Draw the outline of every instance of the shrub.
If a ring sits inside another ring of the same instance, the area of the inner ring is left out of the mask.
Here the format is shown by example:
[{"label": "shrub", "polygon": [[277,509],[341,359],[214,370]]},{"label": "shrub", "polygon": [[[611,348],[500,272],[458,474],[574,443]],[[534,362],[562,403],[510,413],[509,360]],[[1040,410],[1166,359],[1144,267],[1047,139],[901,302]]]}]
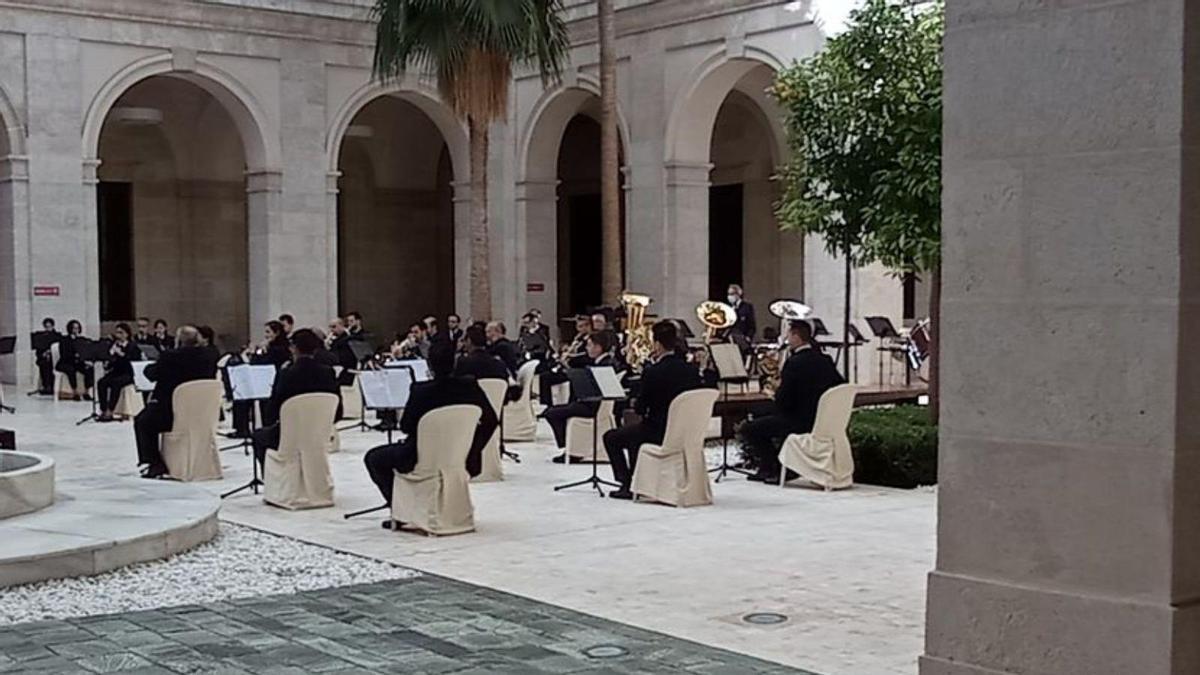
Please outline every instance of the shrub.
[{"label": "shrub", "polygon": [[889,408],[862,409],[853,412],[848,433],[855,461],[855,482],[884,486],[906,488],[937,484],[937,428],[930,420],[928,408],[908,405]]}]

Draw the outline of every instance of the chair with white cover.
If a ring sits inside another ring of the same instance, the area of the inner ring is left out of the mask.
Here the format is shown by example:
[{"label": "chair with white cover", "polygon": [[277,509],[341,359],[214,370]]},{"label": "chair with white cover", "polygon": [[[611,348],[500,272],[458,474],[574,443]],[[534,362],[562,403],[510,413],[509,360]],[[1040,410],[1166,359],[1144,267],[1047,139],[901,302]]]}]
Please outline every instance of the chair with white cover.
[{"label": "chair with white cover", "polygon": [[676,397],[669,409],[666,431],[662,445],[643,444],[640,448],[631,488],[635,498],[641,498],[681,507],[712,504],[712,493],[704,452],[705,435],[718,394],[717,390],[704,388],[685,392]]},{"label": "chair with white cover", "polygon": [[784,441],[779,454],[779,459],[785,470],[781,471],[780,484],[785,484],[788,469],[794,471],[807,481],[829,490],[847,488],[853,484],[854,461],[847,431],[854,403],[857,387],[849,383],[828,389],[819,400],[813,429],[810,433],[789,435]]},{"label": "chair with white cover", "polygon": [[352,371],[354,375],[354,381],[349,385],[340,386],[342,405],[343,403],[343,419],[348,419],[357,420],[362,419],[365,413],[362,395],[357,371]]},{"label": "chair with white cover", "polygon": [[268,448],[263,464],[264,501],[269,504],[292,510],[332,507],[334,487],[327,456],[332,442],[338,397],[330,393],[308,393],[290,398],[280,407],[280,440],[278,449]]},{"label": "chair with white cover", "polygon": [[536,440],[537,422],[534,413],[532,395],[535,371],[537,367],[537,361],[528,361],[518,369],[517,378],[521,393],[518,399],[503,406],[502,431],[504,440],[512,442],[532,442]]},{"label": "chair with white cover", "polygon": [[[492,482],[504,480],[501,458],[501,433],[499,427],[482,450],[482,467],[480,475],[474,478],[473,482]],[[478,380],[479,385],[498,417],[502,414],[502,409],[508,385],[507,381],[497,378],[487,378]]]},{"label": "chair with white cover", "polygon": [[411,473],[397,473],[394,485],[391,514],[393,519],[433,535],[449,535],[474,531],[474,512],[469,491],[469,477],[465,465],[480,417],[479,407],[471,405],[453,405],[436,409],[421,417],[417,431],[418,460]]},{"label": "chair with white cover", "polygon": [[143,397],[132,383],[123,387],[117,402],[113,414],[124,419],[131,419],[141,412],[144,408],[144,404]]},{"label": "chair with white cover", "polygon": [[56,342],[51,345],[50,351],[51,353],[51,364],[54,374],[54,394],[56,399],[72,399],[77,395],[81,395],[86,393],[86,389],[80,390],[76,389],[73,380],[67,374],[57,370],[57,366],[60,360],[60,343]]},{"label": "chair with white cover", "polygon": [[[572,417],[567,420],[565,437],[567,458],[573,462],[592,462],[594,457],[597,463],[609,463],[607,453],[601,445],[604,434],[615,427],[614,402],[610,400],[600,402],[595,418]],[[593,443],[597,444],[593,453]],[[596,423],[599,427],[595,428]]]},{"label": "chair with white cover", "polygon": [[188,381],[177,387],[172,396],[173,423],[172,430],[160,435],[161,454],[171,477],[181,481],[196,481],[221,479],[222,473],[216,438],[223,386],[220,380],[212,379]]}]

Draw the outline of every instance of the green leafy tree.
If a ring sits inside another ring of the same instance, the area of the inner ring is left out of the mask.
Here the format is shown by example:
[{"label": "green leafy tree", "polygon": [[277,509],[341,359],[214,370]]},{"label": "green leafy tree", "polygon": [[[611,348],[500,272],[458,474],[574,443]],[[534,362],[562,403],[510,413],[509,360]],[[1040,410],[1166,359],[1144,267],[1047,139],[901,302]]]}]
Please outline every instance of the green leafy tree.
[{"label": "green leafy tree", "polygon": [[[850,283],[852,266],[879,262],[897,273],[925,275],[931,286],[931,323],[935,347],[940,309],[940,235],[942,83],[941,46],[945,16],[940,2],[913,3],[890,0],[868,0],[850,15],[847,31],[830,39],[820,53],[781,72],[771,90],[784,110],[792,158],[779,174],[784,187],[776,209],[782,228],[820,235],[831,253],[846,257],[844,329],[850,321]],[[937,358],[934,350],[930,374],[933,413],[936,417]],[[849,349],[842,350],[848,371]]]},{"label": "green leafy tree", "polygon": [[489,124],[506,116],[513,66],[536,66],[545,84],[558,83],[569,44],[567,31],[561,16],[561,0],[376,0],[373,15],[377,25],[373,72],[376,79],[385,82],[400,79],[410,68],[435,76],[442,99],[467,123],[470,139],[471,210],[472,214],[470,265],[470,312],[474,319],[491,319],[487,174]]}]

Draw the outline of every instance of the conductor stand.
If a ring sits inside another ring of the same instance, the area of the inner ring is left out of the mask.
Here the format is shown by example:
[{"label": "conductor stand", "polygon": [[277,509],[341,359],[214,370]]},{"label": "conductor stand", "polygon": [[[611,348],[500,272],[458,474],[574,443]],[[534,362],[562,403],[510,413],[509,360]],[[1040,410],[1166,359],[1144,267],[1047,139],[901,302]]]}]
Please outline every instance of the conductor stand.
[{"label": "conductor stand", "polygon": [[112,344],[110,340],[98,340],[84,343],[79,346],[78,351],[80,358],[92,369],[93,377],[93,390],[91,398],[91,410],[90,414],[76,422],[76,427],[91,421],[96,421],[100,419],[98,395],[94,388],[95,379],[96,363],[107,361]]},{"label": "conductor stand", "polygon": [[[16,336],[0,337],[0,356],[10,355],[15,352]],[[15,415],[16,409],[12,406],[5,404],[3,395],[2,384],[0,384],[0,412],[8,412]]]},{"label": "conductor stand", "polygon": [[[722,392],[722,402],[727,405],[731,386],[737,385],[744,388],[751,381],[737,345],[729,343],[709,345],[712,356],[712,362],[716,368],[718,376],[718,385]],[[730,472],[750,475],[749,471],[730,464],[728,460],[728,444],[729,436],[724,429],[724,417],[721,423],[722,451],[722,460],[719,466],[708,470],[708,473],[717,473],[714,482],[718,482]]]},{"label": "conductor stand", "polygon": [[[607,366],[584,369],[572,369],[567,372],[573,393],[582,394],[575,399],[580,402],[601,404],[606,401],[618,402],[627,399],[624,389],[612,368]],[[605,497],[602,486],[620,489],[620,485],[612,481],[607,481],[598,476],[598,467],[599,425],[597,420],[593,419],[592,467],[591,475],[586,479],[553,487],[555,492],[586,485],[595,489],[600,497]]]}]

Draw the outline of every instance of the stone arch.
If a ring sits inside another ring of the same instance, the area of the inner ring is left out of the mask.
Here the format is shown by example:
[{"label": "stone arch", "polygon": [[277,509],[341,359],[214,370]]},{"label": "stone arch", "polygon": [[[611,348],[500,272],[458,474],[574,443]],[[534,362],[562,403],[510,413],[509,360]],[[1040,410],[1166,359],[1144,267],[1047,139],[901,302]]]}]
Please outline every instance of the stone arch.
[{"label": "stone arch", "polygon": [[85,113],[82,133],[84,158],[93,158],[97,156],[101,131],[108,114],[121,95],[135,84],[153,76],[160,75],[184,79],[206,91],[224,106],[236,125],[244,147],[249,172],[277,169],[282,164],[282,155],[277,133],[270,133],[272,127],[265,112],[249,89],[231,74],[200,59],[179,68],[172,54],[160,54],[131,63],[116,73],[102,85]]},{"label": "stone arch", "polygon": [[[547,91],[539,99],[532,109],[529,120],[522,131],[522,141],[518,157],[518,166],[523,180],[530,181],[554,180],[556,163],[564,132],[573,117],[581,112],[587,102],[600,96],[599,80],[591,75],[578,74],[576,81]],[[619,104],[617,109],[619,142],[623,148],[628,148],[630,134]]]},{"label": "stone arch", "polygon": [[24,124],[4,89],[0,86],[0,132],[0,159],[9,156],[25,156],[25,129]]}]

